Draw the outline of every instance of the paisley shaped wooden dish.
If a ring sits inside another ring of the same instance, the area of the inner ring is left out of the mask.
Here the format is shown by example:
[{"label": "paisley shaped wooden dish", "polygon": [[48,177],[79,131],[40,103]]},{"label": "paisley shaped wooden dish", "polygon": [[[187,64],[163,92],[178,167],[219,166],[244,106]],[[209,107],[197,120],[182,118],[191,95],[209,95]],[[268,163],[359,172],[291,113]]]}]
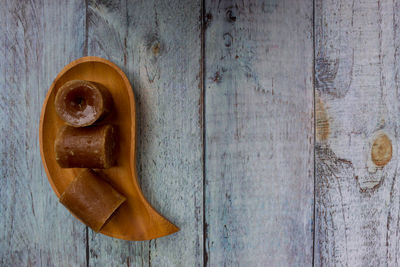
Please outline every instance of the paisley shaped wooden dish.
[{"label": "paisley shaped wooden dish", "polygon": [[54,144],[57,131],[65,123],[56,115],[54,103],[55,96],[61,85],[70,80],[82,79],[101,83],[111,91],[115,105],[114,112],[101,123],[110,123],[117,126],[119,139],[119,149],[117,157],[117,165],[104,171],[111,179],[110,183],[128,199],[116,212],[100,232],[108,236],[128,240],[149,240],[171,234],[180,230],[175,225],[171,223],[152,208],[143,195],[139,186],[136,168],[135,140],[136,134],[136,120],[135,103],[132,88],[125,74],[114,64],[104,59],[96,57],[83,57],[68,64],[55,79],[48,92],[42,108],[39,132],[40,150],[43,163],[49,181],[58,198],[81,169],[64,169],[59,167],[55,159]]}]

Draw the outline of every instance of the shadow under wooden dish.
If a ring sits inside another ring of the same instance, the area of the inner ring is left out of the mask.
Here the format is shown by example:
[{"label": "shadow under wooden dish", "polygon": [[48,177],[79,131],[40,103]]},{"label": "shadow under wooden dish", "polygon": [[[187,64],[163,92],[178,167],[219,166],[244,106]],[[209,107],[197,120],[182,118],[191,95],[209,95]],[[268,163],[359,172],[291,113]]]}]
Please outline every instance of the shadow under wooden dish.
[{"label": "shadow under wooden dish", "polygon": [[55,159],[54,143],[57,132],[65,123],[59,118],[55,111],[54,101],[57,91],[66,81],[79,79],[97,82],[108,88],[112,95],[115,104],[113,113],[99,124],[109,123],[118,126],[119,145],[116,166],[103,171],[110,179],[110,183],[127,198],[126,202],[116,211],[100,232],[106,235],[117,238],[137,241],[154,239],[176,232],[180,230],[152,208],[143,195],[139,186],[136,167],[135,139],[136,135],[136,117],[134,95],[129,81],[123,72],[114,64],[104,59],[96,57],[83,57],[68,64],[58,75],[52,84],[48,92],[42,108],[39,131],[40,150],[43,163],[49,181],[58,198],[81,169],[76,168],[68,169],[60,168]]}]

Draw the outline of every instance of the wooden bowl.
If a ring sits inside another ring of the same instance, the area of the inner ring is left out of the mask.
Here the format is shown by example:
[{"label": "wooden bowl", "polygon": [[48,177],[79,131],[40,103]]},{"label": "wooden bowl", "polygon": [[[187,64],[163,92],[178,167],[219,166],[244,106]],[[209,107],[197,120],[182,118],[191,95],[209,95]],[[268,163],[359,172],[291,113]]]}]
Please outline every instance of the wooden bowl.
[{"label": "wooden bowl", "polygon": [[154,210],[142,194],[138,181],[136,166],[135,140],[136,134],[136,117],[134,95],[129,81],[123,72],[114,64],[104,59],[96,57],[83,57],[68,64],[58,75],[52,84],[48,92],[43,105],[40,120],[39,136],[41,157],[49,181],[58,198],[80,170],[76,168],[68,169],[60,168],[55,159],[54,142],[58,129],[65,124],[58,116],[55,111],[54,101],[58,88],[67,81],[79,79],[93,81],[103,84],[111,93],[115,104],[114,112],[101,123],[110,123],[118,127],[119,147],[116,166],[103,171],[111,179],[110,183],[128,199],[115,213],[100,232],[108,236],[128,240],[149,240],[177,232],[178,228]]}]

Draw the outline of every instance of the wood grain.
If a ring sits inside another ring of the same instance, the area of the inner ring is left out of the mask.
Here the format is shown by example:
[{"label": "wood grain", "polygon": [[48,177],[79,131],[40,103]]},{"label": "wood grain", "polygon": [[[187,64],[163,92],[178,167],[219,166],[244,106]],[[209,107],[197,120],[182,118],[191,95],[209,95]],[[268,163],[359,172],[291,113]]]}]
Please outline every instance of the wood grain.
[{"label": "wood grain", "polygon": [[52,1],[2,1],[0,11],[0,74],[0,117],[0,128],[1,132],[0,155],[0,266],[79,266],[86,262],[85,248],[86,244],[85,225],[76,224],[65,209],[61,208],[56,196],[52,191],[41,164],[38,141],[40,109],[48,88],[58,71],[70,61],[82,55],[84,40],[84,4],[79,1],[71,1],[56,3]]},{"label": "wood grain", "polygon": [[313,171],[313,72],[312,1],[218,1],[206,0],[206,11],[207,26],[205,38],[206,73],[205,77],[206,93],[205,100],[206,156],[205,206],[206,232],[206,263],[210,266],[304,266],[312,264]]},{"label": "wood grain", "polygon": [[[0,266],[122,266],[238,266],[308,266],[360,266],[399,265],[399,245],[400,191],[398,179],[399,117],[399,1],[369,1],[321,0],[302,1],[224,1],[204,0],[205,10],[199,0],[171,1],[60,1],[39,0],[35,1],[2,1],[0,11],[0,128],[2,135],[0,146]],[[127,242],[89,232],[59,204],[47,181],[40,159],[38,141],[39,114],[46,92],[57,73],[69,62],[84,55],[102,56],[114,62],[126,72],[136,94],[138,117],[138,169],[142,189],[151,204],[181,229],[178,234],[147,242]],[[315,151],[315,234],[313,247],[314,147]],[[315,42],[315,62],[313,56],[313,29]],[[313,92],[313,70],[315,74],[315,96]]]},{"label": "wood grain", "polygon": [[181,229],[177,234],[148,242],[130,243],[111,239],[91,232],[89,243],[90,250],[89,261],[90,266],[104,265],[109,266],[130,265],[141,266],[201,266],[203,257],[202,245],[203,237],[202,200],[203,196],[202,177],[202,109],[200,83],[202,78],[200,60],[201,53],[200,24],[201,1],[122,1],[100,2],[88,1],[88,54],[105,57],[120,66],[129,77],[137,100],[138,124],[138,169],[143,193],[152,205]]},{"label": "wood grain", "polygon": [[398,46],[399,1],[326,1],[316,0],[315,13],[316,62],[315,66],[317,106],[316,116],[316,200],[315,265],[364,266],[397,266],[399,262],[399,214],[398,150],[399,114],[398,77],[399,73]]}]

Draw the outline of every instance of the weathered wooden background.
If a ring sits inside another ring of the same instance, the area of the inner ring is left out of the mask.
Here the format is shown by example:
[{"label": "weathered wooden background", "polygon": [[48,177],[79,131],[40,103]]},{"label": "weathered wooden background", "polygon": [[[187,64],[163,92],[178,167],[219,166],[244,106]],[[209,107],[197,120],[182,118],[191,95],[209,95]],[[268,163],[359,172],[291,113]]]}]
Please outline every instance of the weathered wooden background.
[{"label": "weathered wooden background", "polygon": [[[399,123],[400,100],[399,91],[400,2],[373,0],[268,0],[234,1],[194,0],[177,1],[145,0],[138,1],[46,0],[18,1],[0,1],[0,266],[340,266],[399,266],[400,186],[398,177]],[[96,234],[73,218],[57,200],[49,185],[41,163],[38,141],[39,114],[47,90],[58,72],[70,61],[86,55],[100,56],[113,61],[125,71],[133,86],[139,113],[138,142],[138,168],[143,192],[153,206],[182,229],[176,234],[144,243],[123,241]]]}]

